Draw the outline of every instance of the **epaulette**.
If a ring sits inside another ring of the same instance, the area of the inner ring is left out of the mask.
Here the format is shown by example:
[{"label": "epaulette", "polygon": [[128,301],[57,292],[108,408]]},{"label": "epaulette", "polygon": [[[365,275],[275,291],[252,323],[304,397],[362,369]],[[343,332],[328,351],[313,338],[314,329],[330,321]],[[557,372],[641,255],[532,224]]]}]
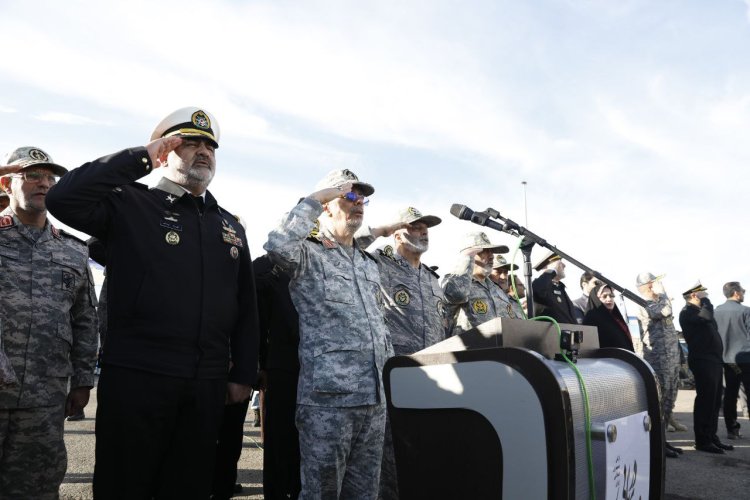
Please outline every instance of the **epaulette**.
[{"label": "epaulette", "polygon": [[311,233],[306,239],[309,241],[317,243],[323,246],[328,249],[332,249],[338,247],[338,243],[323,235],[319,234],[313,236]]},{"label": "epaulette", "polygon": [[368,258],[372,260],[376,263],[378,262],[378,261],[376,257],[365,250],[361,248],[357,247],[357,248],[360,252],[362,254]]},{"label": "epaulette", "polygon": [[440,278],[440,276],[436,271],[436,270],[431,267],[424,264],[421,265],[434,276],[438,279]]},{"label": "epaulette", "polygon": [[[142,183],[136,182],[134,182],[127,185],[143,190],[148,190],[152,189],[147,185]],[[117,187],[113,189],[113,191],[118,192],[122,192],[122,188],[121,187]]]},{"label": "epaulette", "polygon": [[[52,225],[51,230],[54,236],[59,238],[61,237],[65,237],[73,240],[87,247],[88,247],[86,241],[75,235],[62,229],[59,229]],[[54,234],[57,233],[57,235]]]}]

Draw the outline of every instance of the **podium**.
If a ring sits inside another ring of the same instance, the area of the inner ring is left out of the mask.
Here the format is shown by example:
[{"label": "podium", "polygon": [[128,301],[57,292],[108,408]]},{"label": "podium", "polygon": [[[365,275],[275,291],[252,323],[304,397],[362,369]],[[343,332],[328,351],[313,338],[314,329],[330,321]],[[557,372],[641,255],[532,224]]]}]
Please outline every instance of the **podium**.
[{"label": "podium", "polygon": [[664,434],[657,384],[651,366],[633,353],[620,349],[599,349],[596,327],[560,324],[563,330],[583,332],[576,367],[582,377],[588,397],[591,422],[591,455],[593,466],[590,470],[586,442],[584,393],[577,375],[567,362],[554,359],[559,350],[558,331],[552,323],[498,318],[409,356],[396,356],[385,364],[384,379],[397,468],[399,492],[402,499],[590,499],[590,475],[598,498],[662,498],[664,490]]}]

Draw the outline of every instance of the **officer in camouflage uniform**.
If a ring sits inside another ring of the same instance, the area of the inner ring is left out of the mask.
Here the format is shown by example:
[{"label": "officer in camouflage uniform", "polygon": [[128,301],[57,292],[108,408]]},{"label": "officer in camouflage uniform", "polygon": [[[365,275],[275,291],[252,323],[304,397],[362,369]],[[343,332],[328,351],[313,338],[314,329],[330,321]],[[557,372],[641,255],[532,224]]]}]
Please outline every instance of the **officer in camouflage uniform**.
[{"label": "officer in camouflage uniform", "polygon": [[[429,242],[429,229],[439,224],[442,219],[432,215],[424,215],[414,207],[406,207],[399,212],[396,223],[378,228],[364,228],[356,234],[357,242],[363,249],[369,246],[376,237],[394,235],[395,246],[387,245],[373,253],[379,265],[381,282],[386,294],[385,317],[391,336],[395,355],[408,355],[446,339],[446,323],[443,293],[438,281],[438,274],[421,262],[421,255],[428,250]],[[398,499],[396,467],[390,423],[387,418],[380,483],[379,499]]]},{"label": "officer in camouflage uniform", "polygon": [[468,234],[462,247],[460,259],[453,272],[448,274],[443,278],[442,285],[448,307],[448,315],[452,320],[452,335],[460,334],[496,317],[510,317],[508,310],[509,300],[501,300],[499,287],[489,279],[492,269],[493,253],[508,253],[508,246],[492,244],[484,232],[474,232]]},{"label": "officer in camouflage uniform", "polygon": [[[662,407],[665,425],[670,421],[677,396],[679,383],[679,367],[680,361],[678,337],[673,321],[672,305],[663,288],[660,279],[647,272],[638,275],[636,281],[639,293],[647,302],[647,308],[639,307],[637,315],[641,326],[644,358],[651,366],[656,374],[661,389]],[[674,447],[670,443],[666,443],[666,455],[671,458],[676,458],[680,451]]]},{"label": "officer in camouflage uniform", "polygon": [[0,213],[0,330],[2,343],[19,382],[12,386],[0,388],[0,499],[55,499],[66,470],[67,460],[63,437],[64,417],[81,411],[88,402],[90,389],[94,384],[94,368],[97,346],[96,300],[92,276],[87,263],[88,251],[84,243],[56,229],[47,219],[45,199],[48,190],[67,170],[56,164],[40,148],[22,147],[9,154],[3,163],[2,173],[17,172],[2,178],[1,183],[10,195],[10,206]]},{"label": "officer in camouflage uniform", "polygon": [[499,288],[500,299],[503,303],[507,311],[507,317],[515,319],[524,319],[525,317],[522,311],[521,307],[517,301],[509,296],[511,284],[509,281],[509,271],[517,269],[517,266],[508,262],[501,254],[494,255],[492,270],[490,276],[490,280],[494,282]]},{"label": "officer in camouflage uniform", "polygon": [[[302,498],[342,498],[373,499],[377,496],[383,446],[386,411],[382,377],[383,366],[393,352],[383,315],[383,304],[378,267],[375,259],[357,245],[352,236],[361,225],[367,196],[375,191],[371,185],[360,182],[350,170],[333,170],[319,183],[316,191],[301,201],[270,234],[264,247],[272,258],[291,278],[289,290],[300,319],[299,374],[296,420],[300,442]],[[318,217],[321,221],[320,233],[314,231]]]}]

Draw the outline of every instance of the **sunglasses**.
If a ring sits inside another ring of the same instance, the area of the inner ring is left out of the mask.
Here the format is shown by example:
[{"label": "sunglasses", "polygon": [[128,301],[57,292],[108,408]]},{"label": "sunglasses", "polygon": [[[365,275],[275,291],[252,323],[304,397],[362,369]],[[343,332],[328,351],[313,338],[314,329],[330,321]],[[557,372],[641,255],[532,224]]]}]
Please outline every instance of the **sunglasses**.
[{"label": "sunglasses", "polygon": [[340,196],[340,197],[349,201],[353,203],[359,201],[365,206],[369,204],[369,199],[362,195],[358,194],[354,192],[349,192]]},{"label": "sunglasses", "polygon": [[12,174],[11,177],[22,178],[26,182],[33,184],[38,184],[44,179],[46,179],[50,185],[54,185],[59,181],[59,176],[49,174],[37,171],[26,171],[16,174]]}]

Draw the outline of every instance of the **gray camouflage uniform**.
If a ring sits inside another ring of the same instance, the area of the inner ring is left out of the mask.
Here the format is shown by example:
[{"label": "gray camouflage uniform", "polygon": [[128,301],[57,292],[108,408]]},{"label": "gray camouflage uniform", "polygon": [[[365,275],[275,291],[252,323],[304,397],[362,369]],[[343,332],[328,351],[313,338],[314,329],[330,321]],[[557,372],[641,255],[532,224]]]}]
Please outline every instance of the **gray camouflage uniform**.
[{"label": "gray camouflage uniform", "polygon": [[[392,246],[387,245],[372,253],[377,260],[380,273],[381,283],[385,291],[385,319],[390,333],[395,355],[408,355],[446,339],[447,327],[443,291],[438,282],[438,275],[423,263],[418,269],[413,268]],[[396,467],[390,423],[387,418],[380,480],[379,499],[399,499],[396,477]],[[364,248],[370,245],[374,240],[368,232],[357,233],[357,243]]]},{"label": "gray camouflage uniform", "polygon": [[295,207],[271,233],[264,247],[272,259],[291,276],[290,293],[300,318],[299,373],[296,421],[300,439],[302,498],[375,498],[378,488],[385,424],[385,398],[382,382],[383,365],[393,352],[383,315],[379,272],[375,260],[355,244],[354,248],[342,247],[327,233],[308,238],[324,208],[318,201],[306,198]]},{"label": "gray camouflage uniform", "polygon": [[[451,335],[457,335],[498,317],[511,317],[512,309],[510,300],[502,289],[487,277],[481,282],[475,279],[472,274],[473,266],[473,257],[462,255],[453,272],[448,274],[443,278],[442,286],[448,306],[447,310],[448,316],[453,318],[453,325]],[[505,298],[501,298],[501,293]]]},{"label": "gray camouflage uniform", "polygon": [[677,333],[673,323],[672,306],[666,294],[661,294],[656,301],[647,299],[647,308],[639,307],[638,318],[643,333],[644,353],[644,358],[654,369],[661,387],[662,405],[665,421],[669,420],[677,397],[679,382],[679,373],[680,359]]},{"label": "gray camouflage uniform", "polygon": [[87,263],[88,251],[84,243],[61,233],[47,222],[42,231],[21,224],[9,207],[0,214],[0,316],[3,345],[18,378],[20,384],[0,389],[0,499],[39,499],[56,498],[66,470],[67,460],[63,437],[64,409],[70,380],[70,388],[93,387],[97,342],[96,300],[92,276]]}]

